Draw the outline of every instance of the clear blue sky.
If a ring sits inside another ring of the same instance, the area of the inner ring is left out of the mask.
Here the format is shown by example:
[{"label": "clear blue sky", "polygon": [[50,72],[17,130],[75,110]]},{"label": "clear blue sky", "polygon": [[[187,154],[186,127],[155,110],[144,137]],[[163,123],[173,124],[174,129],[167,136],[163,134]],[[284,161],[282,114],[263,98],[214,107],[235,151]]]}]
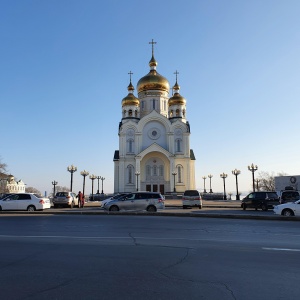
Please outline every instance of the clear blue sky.
[{"label": "clear blue sky", "polygon": [[[118,146],[118,125],[121,118],[121,99],[126,96],[130,70],[134,73],[132,79],[134,86],[149,70],[148,63],[151,57],[151,47],[148,43],[153,38],[157,43],[155,47],[155,57],[158,62],[158,72],[170,80],[171,87],[175,82],[174,71],[179,70],[180,93],[187,99],[187,117],[191,126],[191,145],[196,157],[196,182],[198,188],[203,188],[202,176],[212,173],[212,189],[222,193],[222,180],[219,173],[227,173],[227,191],[235,192],[235,178],[230,172],[236,168],[241,170],[239,181],[240,191],[251,191],[251,174],[246,167],[251,163],[258,164],[259,171],[284,172],[291,175],[300,174],[299,161],[299,140],[300,86],[299,81],[300,59],[300,0],[254,0],[248,1],[232,0],[146,1],[130,0],[126,1],[66,0],[2,0],[0,7],[0,109],[1,115],[0,138],[0,154],[2,161],[8,165],[8,171],[28,185],[49,193],[52,188],[51,181],[55,180],[62,186],[70,186],[70,175],[67,171],[67,166],[73,164],[79,169],[74,175],[74,191],[82,190],[82,170],[105,177],[104,192],[113,192],[113,155]],[[87,180],[87,191],[91,193],[91,181]]]}]

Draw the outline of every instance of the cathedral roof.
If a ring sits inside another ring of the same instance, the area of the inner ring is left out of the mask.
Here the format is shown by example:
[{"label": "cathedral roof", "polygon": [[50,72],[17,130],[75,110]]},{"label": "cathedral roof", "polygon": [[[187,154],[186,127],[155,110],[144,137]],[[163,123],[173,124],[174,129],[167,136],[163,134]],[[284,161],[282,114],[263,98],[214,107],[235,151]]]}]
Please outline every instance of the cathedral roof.
[{"label": "cathedral roof", "polygon": [[168,100],[168,104],[169,106],[176,105],[186,105],[186,100],[185,98],[181,96],[179,92],[180,88],[179,84],[177,82],[177,76],[178,72],[177,71],[175,72],[176,76],[176,82],[173,87],[173,89],[175,92],[172,97]]},{"label": "cathedral roof", "polygon": [[150,62],[149,60],[150,71],[148,74],[143,77],[138,81],[137,86],[138,93],[149,90],[160,90],[164,91],[169,92],[170,86],[168,80],[157,72],[156,69],[157,64],[158,64],[155,58],[154,59],[154,54],[153,45],[155,42],[154,43],[152,39],[151,45],[152,43],[152,56]]},{"label": "cathedral roof", "polygon": [[135,97],[133,93],[134,89],[134,85],[133,87],[131,80],[131,75],[132,73],[130,71],[130,82],[127,88],[128,90],[128,95],[122,99],[122,107],[125,106],[139,106],[140,102],[138,98]]}]

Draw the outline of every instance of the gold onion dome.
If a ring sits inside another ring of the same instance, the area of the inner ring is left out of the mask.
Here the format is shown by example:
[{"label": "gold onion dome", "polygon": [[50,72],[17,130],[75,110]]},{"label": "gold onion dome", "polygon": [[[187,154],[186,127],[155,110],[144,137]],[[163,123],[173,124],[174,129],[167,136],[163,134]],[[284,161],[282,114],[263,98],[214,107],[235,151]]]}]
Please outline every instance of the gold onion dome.
[{"label": "gold onion dome", "polygon": [[179,94],[179,91],[180,87],[177,82],[177,80],[174,86],[173,85],[173,90],[175,90],[175,92],[172,97],[168,100],[168,104],[169,106],[174,105],[186,105],[186,99]]},{"label": "gold onion dome", "polygon": [[164,91],[169,92],[170,86],[168,80],[157,72],[156,70],[157,62],[153,56],[152,55],[151,61],[150,59],[149,65],[151,69],[149,73],[145,76],[140,79],[137,84],[137,89],[138,93],[141,92],[149,90],[160,90]]},{"label": "gold onion dome", "polygon": [[125,106],[133,105],[134,106],[139,106],[140,103],[138,98],[135,97],[133,93],[134,89],[133,85],[132,84],[130,80],[130,83],[127,89],[128,89],[128,95],[124,98],[122,100],[122,107]]}]

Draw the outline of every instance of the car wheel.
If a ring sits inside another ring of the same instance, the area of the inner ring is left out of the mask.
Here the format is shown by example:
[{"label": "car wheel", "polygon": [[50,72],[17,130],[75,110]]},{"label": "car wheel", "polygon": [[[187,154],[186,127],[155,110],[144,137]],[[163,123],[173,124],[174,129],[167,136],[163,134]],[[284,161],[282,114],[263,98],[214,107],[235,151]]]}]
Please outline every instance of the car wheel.
[{"label": "car wheel", "polygon": [[184,204],[182,208],[184,209],[187,209],[187,206],[185,205]]},{"label": "car wheel", "polygon": [[37,209],[33,206],[31,205],[27,207],[27,211],[30,211],[31,212],[36,210]]},{"label": "car wheel", "polygon": [[58,205],[56,204],[54,204],[54,208],[58,208]]},{"label": "car wheel", "polygon": [[246,204],[244,202],[242,205],[243,210],[246,210]]},{"label": "car wheel", "polygon": [[282,213],[282,215],[289,217],[290,216],[294,216],[294,212],[290,209],[284,209]]},{"label": "car wheel", "polygon": [[263,211],[267,211],[268,209],[268,208],[267,204],[263,204],[262,203],[261,208]]},{"label": "car wheel", "polygon": [[119,211],[119,207],[115,205],[114,205],[110,207],[109,210],[110,211]]},{"label": "car wheel", "polygon": [[157,210],[155,206],[151,205],[152,206],[148,206],[147,209],[148,212],[156,212]]},{"label": "car wheel", "polygon": [[0,205],[0,211],[2,211],[2,207]]},{"label": "car wheel", "polygon": [[202,209],[202,205],[201,206],[200,204],[199,209]]}]

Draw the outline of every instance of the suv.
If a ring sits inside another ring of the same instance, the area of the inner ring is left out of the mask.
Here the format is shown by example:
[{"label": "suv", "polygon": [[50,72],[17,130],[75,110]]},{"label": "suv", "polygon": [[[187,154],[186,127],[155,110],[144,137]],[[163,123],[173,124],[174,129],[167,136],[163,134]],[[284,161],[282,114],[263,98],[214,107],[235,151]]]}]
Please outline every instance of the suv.
[{"label": "suv", "polygon": [[149,212],[155,212],[159,209],[164,209],[164,197],[160,193],[156,192],[136,192],[127,195],[118,199],[115,199],[107,203],[104,207],[105,210],[113,211],[126,210],[145,210]]},{"label": "suv", "polygon": [[245,211],[247,207],[248,208],[255,208],[256,211],[259,207],[260,208],[265,211],[269,210],[268,209],[268,208],[272,208],[277,205],[279,204],[279,198],[276,192],[254,192],[247,195],[242,201],[241,206]]},{"label": "suv", "polygon": [[281,192],[280,203],[281,204],[283,204],[289,202],[294,202],[300,199],[299,194],[299,192],[298,191],[290,190],[285,190]]},{"label": "suv", "polygon": [[54,208],[56,208],[60,206],[66,206],[71,208],[78,207],[79,207],[78,199],[76,194],[72,192],[57,192],[54,198],[53,199],[53,204]]},{"label": "suv", "polygon": [[202,209],[202,201],[200,193],[196,190],[186,190],[183,195],[182,198],[182,205],[183,209],[186,209],[187,207],[191,207],[195,206],[200,208],[198,209]]}]

